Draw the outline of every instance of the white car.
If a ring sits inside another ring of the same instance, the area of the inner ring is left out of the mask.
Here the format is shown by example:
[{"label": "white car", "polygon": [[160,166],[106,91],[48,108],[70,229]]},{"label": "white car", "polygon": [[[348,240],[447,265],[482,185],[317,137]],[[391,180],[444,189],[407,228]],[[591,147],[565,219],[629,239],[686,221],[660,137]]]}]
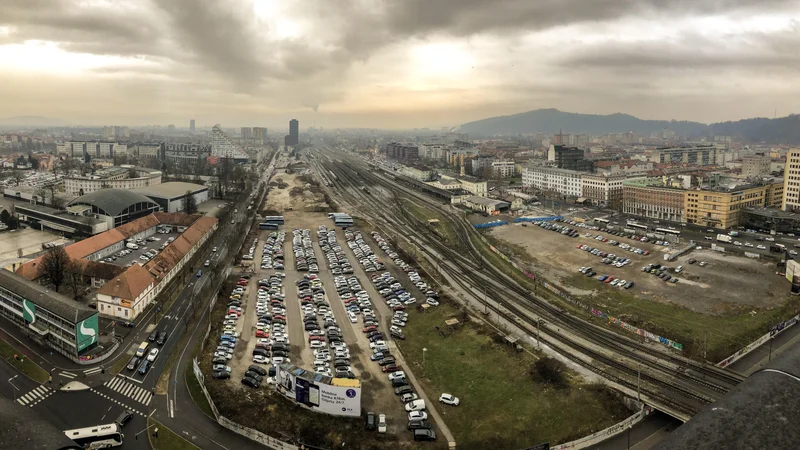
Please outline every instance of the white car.
[{"label": "white car", "polygon": [[159,353],[159,349],[157,348],[153,348],[150,352],[147,357],[147,360],[153,362],[155,361]]},{"label": "white car", "polygon": [[253,361],[254,363],[263,364],[268,364],[269,362],[269,358],[266,357],[261,355],[254,355],[253,357]]},{"label": "white car", "polygon": [[217,247],[213,247],[212,250],[212,252],[217,252],[218,248]]},{"label": "white car", "polygon": [[456,397],[450,394],[444,393],[440,395],[439,400],[442,403],[453,406],[458,406],[460,402],[459,398]]},{"label": "white car", "polygon": [[422,421],[427,419],[428,417],[427,413],[424,411],[413,411],[408,413],[408,420],[411,421]]},{"label": "white car", "polygon": [[[220,357],[224,358],[228,360],[232,359],[233,355],[232,353],[222,351],[218,351],[214,353],[214,357]],[[153,349],[156,350],[158,349]],[[151,354],[152,356],[152,351]]]},{"label": "white car", "polygon": [[404,371],[397,371],[390,373],[388,376],[389,381],[392,381],[396,379],[404,379],[405,375]]},{"label": "white car", "polygon": [[378,418],[378,425],[377,429],[379,433],[386,433],[387,429],[387,425],[386,418],[385,414],[380,414]]},{"label": "white car", "polygon": [[289,358],[279,357],[273,357],[272,360],[272,364],[275,365],[279,365],[285,362],[287,363],[291,361],[290,360]]},{"label": "white car", "polygon": [[426,303],[432,306],[438,306],[439,304],[439,302],[433,298],[427,298],[426,301]]},{"label": "white car", "polygon": [[315,340],[316,341],[312,341],[309,345],[309,347],[313,349],[317,349],[325,347],[326,344],[324,342]]},{"label": "white car", "polygon": [[766,250],[766,247],[763,245],[758,245],[756,248],[760,250]]}]

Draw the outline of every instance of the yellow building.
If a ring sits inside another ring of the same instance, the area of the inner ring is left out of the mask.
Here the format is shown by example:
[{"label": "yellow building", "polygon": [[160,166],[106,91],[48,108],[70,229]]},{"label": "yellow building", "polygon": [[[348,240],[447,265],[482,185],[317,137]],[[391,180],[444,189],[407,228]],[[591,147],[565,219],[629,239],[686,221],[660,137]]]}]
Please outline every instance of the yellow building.
[{"label": "yellow building", "polygon": [[747,185],[740,188],[711,190],[702,189],[690,190],[685,190],[685,215],[687,223],[697,224],[704,226],[719,228],[730,228],[739,226],[743,209],[753,207],[779,207],[782,201],[783,185],[778,183],[772,183],[761,185]]}]

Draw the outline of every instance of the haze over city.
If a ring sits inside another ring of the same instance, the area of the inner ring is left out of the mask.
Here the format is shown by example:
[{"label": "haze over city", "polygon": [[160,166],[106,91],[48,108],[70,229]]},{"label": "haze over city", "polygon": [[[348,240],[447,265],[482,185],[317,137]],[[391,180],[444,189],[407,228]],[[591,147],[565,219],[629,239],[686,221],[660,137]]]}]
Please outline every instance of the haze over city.
[{"label": "haze over city", "polygon": [[183,123],[194,117],[199,126],[252,124],[284,127],[289,116],[298,118],[305,126],[398,128],[452,126],[482,118],[543,108],[599,114],[622,112],[646,119],[674,119],[712,122],[800,112],[800,87],[796,82],[800,59],[796,50],[800,41],[800,4],[795,1],[575,1],[454,1],[384,0],[339,2],[251,0],[215,1],[165,0],[134,1],[4,0],[0,18],[0,88],[0,117],[35,115],[60,119],[73,124],[127,123],[131,125]]}]

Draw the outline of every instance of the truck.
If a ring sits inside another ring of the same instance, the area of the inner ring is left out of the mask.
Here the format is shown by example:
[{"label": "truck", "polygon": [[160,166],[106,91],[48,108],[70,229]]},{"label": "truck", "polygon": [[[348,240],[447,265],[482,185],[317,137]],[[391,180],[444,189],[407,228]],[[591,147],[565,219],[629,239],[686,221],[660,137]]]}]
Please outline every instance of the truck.
[{"label": "truck", "polygon": [[723,234],[718,234],[716,240],[720,242],[731,243],[733,239],[731,236]]},{"label": "truck", "polygon": [[126,246],[128,249],[137,250],[139,247],[135,244],[130,242],[126,244]]},{"label": "truck", "polygon": [[785,251],[786,249],[786,247],[782,244],[776,244],[770,246],[770,250],[771,252],[780,253]]}]

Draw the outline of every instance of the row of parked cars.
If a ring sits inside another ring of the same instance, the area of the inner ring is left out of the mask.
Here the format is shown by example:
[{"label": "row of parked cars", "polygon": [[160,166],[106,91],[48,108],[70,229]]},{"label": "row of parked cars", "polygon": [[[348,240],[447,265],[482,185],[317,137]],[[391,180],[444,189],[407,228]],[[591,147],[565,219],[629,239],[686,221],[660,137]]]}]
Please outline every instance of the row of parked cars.
[{"label": "row of parked cars", "polygon": [[[301,305],[305,330],[308,334],[309,345],[314,354],[313,369],[316,373],[331,377],[344,378],[355,378],[351,367],[349,350],[343,339],[343,334],[328,303],[325,299],[325,291],[321,280],[314,274],[310,274],[298,281],[298,295]],[[324,321],[320,327],[320,317]]]},{"label": "row of parked cars", "polygon": [[[594,239],[604,243],[614,246],[618,246],[622,249],[630,252],[646,256],[650,254],[650,252],[646,250],[641,249],[632,246],[626,243],[622,243],[612,239],[607,238],[602,235],[595,235]],[[591,237],[591,233],[587,233],[586,236]],[[645,237],[643,242],[647,242]],[[660,240],[656,242],[661,242]]]},{"label": "row of parked cars", "polygon": [[[255,330],[256,343],[252,353],[254,363],[245,374],[241,383],[257,389],[262,383],[274,384],[275,365],[289,361],[289,339],[286,330],[286,311],[284,303],[285,299],[283,284],[284,273],[276,272],[267,277],[258,281],[258,286],[256,308],[257,320]],[[284,238],[277,232],[273,245],[280,246]],[[273,363],[268,372],[258,365]],[[254,374],[252,370],[254,366],[262,369]],[[270,376],[265,379],[265,375]]]},{"label": "row of parked cars", "polygon": [[278,231],[276,232],[271,232],[268,237],[263,246],[261,269],[267,270],[271,269],[282,270],[284,269],[284,263],[283,244],[285,240],[285,231]]},{"label": "row of parked cars", "polygon": [[[609,275],[602,275],[597,278],[598,282],[599,281],[607,284],[611,286],[627,289],[631,288],[636,284],[632,281],[628,281],[623,279],[618,279],[613,276]],[[582,273],[588,276],[592,277],[596,274],[591,267],[582,267],[578,270]]]},{"label": "row of parked cars", "polygon": [[602,263],[615,266],[616,267],[621,268],[626,265],[630,264],[631,260],[627,258],[621,257],[614,254],[610,254],[599,249],[591,247],[584,244],[580,244],[576,247],[579,249],[601,258]]},{"label": "row of parked cars", "polygon": [[[399,256],[391,247],[387,241],[377,232],[371,232],[372,236],[380,248],[403,270],[408,274],[411,280],[426,297],[426,302],[432,306],[438,306],[438,294],[433,288],[423,281],[417,272],[409,265],[403,261]],[[389,296],[382,292],[381,293],[385,298]]]},{"label": "row of parked cars", "polygon": [[238,341],[236,329],[236,325],[243,312],[243,304],[247,304],[241,300],[245,294],[246,288],[249,282],[249,276],[245,275],[238,280],[229,297],[227,307],[227,312],[223,319],[222,326],[222,330],[218,344],[212,356],[212,377],[216,379],[230,379],[231,368],[227,364],[229,360],[233,358],[234,349]]},{"label": "row of parked cars", "polygon": [[293,251],[295,259],[297,271],[307,271],[310,273],[318,273],[319,269],[316,257],[313,250],[313,246],[309,229],[295,229],[293,232]]},{"label": "row of parked cars", "polygon": [[569,227],[570,226],[563,225],[553,222],[538,222],[537,225],[542,228],[548,230],[556,232],[569,237],[577,238],[580,234],[576,230]]},{"label": "row of parked cars", "polygon": [[345,274],[351,274],[355,272],[344,251],[337,241],[335,230],[329,230],[325,225],[321,225],[318,229],[317,234],[320,246],[325,256],[329,268],[334,276]]},{"label": "row of parked cars", "polygon": [[[657,264],[650,264],[646,266],[642,267],[642,271],[653,275],[667,282],[677,283],[680,279],[671,275],[667,272],[669,268],[660,264],[656,263]],[[676,273],[680,273],[683,269],[682,266],[679,266],[675,269]]]},{"label": "row of parked cars", "polygon": [[366,242],[364,241],[360,232],[347,230],[345,231],[345,235],[348,245],[353,252],[355,256],[359,261],[366,273],[370,273],[386,269],[385,265],[374,253]]}]

